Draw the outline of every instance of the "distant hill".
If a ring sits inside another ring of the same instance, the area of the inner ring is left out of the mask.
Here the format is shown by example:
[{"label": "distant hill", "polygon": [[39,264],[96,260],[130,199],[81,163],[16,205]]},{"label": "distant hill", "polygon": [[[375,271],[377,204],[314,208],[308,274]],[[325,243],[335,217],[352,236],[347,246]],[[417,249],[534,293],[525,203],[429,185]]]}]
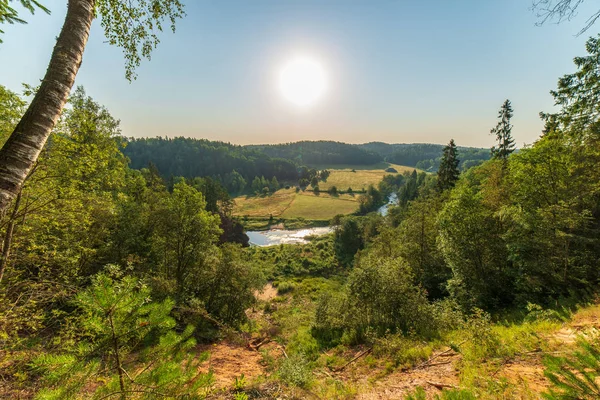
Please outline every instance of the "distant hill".
[{"label": "distant hill", "polygon": [[181,176],[190,178],[208,176],[222,179],[226,179],[226,175],[236,171],[248,181],[257,176],[264,176],[270,178],[274,176],[282,180],[289,180],[296,179],[297,173],[297,164],[289,160],[273,158],[260,151],[246,147],[222,142],[180,137],[176,138],[155,138],[129,139],[123,153],[131,159],[131,167],[137,169],[148,167],[151,162],[164,177]]},{"label": "distant hill", "polygon": [[261,151],[269,156],[291,160],[301,165],[337,165],[341,164],[370,165],[383,161],[383,157],[380,154],[358,146],[334,141],[300,141],[300,142],[280,144],[264,145],[250,145],[244,147]]},{"label": "distant hill", "polygon": [[[427,171],[437,171],[441,158],[444,145],[434,144],[389,144],[381,142],[371,142],[362,144],[356,146],[367,151],[378,154],[386,161],[395,164],[411,166]],[[482,148],[462,147],[458,147],[460,163],[459,168],[465,170],[473,166],[477,165],[490,158],[490,149]]]},{"label": "distant hill", "polygon": [[[224,182],[231,182],[232,187],[238,184],[240,174],[248,184],[256,176],[263,176],[268,179],[274,177],[282,181],[296,181],[303,166],[312,167],[322,165],[332,166],[343,165],[370,166],[384,161],[395,164],[418,168],[427,171],[437,171],[444,146],[436,144],[390,144],[379,142],[373,142],[356,145],[332,141],[303,141],[291,143],[268,145],[251,145],[241,146],[223,142],[178,137],[176,138],[156,138],[128,139],[124,152],[130,159],[132,168],[140,169],[153,164],[164,177],[178,176],[191,177],[212,177]],[[459,147],[460,168],[465,169],[489,159],[490,155],[489,149]]]}]

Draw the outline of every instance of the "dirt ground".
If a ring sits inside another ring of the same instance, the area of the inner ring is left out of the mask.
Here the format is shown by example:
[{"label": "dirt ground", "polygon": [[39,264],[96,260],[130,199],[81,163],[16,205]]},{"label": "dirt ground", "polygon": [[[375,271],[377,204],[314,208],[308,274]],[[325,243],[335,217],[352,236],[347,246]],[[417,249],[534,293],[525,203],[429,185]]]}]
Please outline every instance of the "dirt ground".
[{"label": "dirt ground", "polygon": [[[316,376],[327,376],[353,385],[357,390],[356,399],[366,400],[403,399],[405,395],[412,392],[419,386],[425,389],[428,398],[432,398],[444,388],[459,388],[459,364],[462,356],[446,347],[433,353],[429,361],[407,370],[397,370],[378,379],[377,375],[381,373],[381,369],[369,369],[359,362],[353,363],[341,372],[337,373],[330,371],[315,371]],[[224,342],[205,349],[211,352],[210,364],[217,379],[217,388],[231,387],[236,377],[243,373],[248,383],[266,373],[263,360],[259,352],[243,346],[230,344]],[[542,352],[532,352],[520,356],[499,366],[493,376],[518,386],[513,398],[539,398],[539,394],[547,388],[548,382],[543,373]],[[577,336],[591,329],[600,328],[600,305],[576,314],[570,322],[565,323],[563,327],[546,338],[556,348],[566,349],[576,343]],[[263,291],[262,296],[276,296],[276,289],[271,286]],[[354,355],[348,354],[349,359]]]},{"label": "dirt ground", "polygon": [[209,359],[203,363],[201,372],[205,373],[212,369],[215,379],[214,389],[220,389],[232,387],[236,379],[243,375],[248,383],[258,377],[265,374],[262,357],[258,352],[243,346],[223,341],[217,344],[200,346],[197,349],[199,353],[208,351],[210,355]]},{"label": "dirt ground", "polygon": [[263,288],[261,291],[258,291],[254,293],[255,297],[260,301],[269,301],[276,297],[278,293],[277,288],[274,287],[271,283],[267,283]]}]

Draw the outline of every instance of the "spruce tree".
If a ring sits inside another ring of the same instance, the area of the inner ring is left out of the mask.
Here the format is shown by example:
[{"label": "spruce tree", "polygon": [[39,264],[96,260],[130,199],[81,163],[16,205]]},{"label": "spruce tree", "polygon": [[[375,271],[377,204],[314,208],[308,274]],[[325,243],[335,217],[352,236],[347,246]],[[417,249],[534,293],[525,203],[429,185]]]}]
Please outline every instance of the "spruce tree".
[{"label": "spruce tree", "polygon": [[507,98],[503,104],[499,112],[498,117],[500,119],[495,128],[491,129],[490,133],[495,134],[498,144],[491,148],[491,152],[492,158],[497,159],[506,160],[510,154],[514,151],[515,144],[511,134],[512,126],[510,122],[513,115],[513,111],[511,103]]},{"label": "spruce tree", "polygon": [[458,153],[457,148],[453,139],[451,139],[448,145],[444,148],[441,162],[438,171],[438,187],[440,192],[453,187],[458,179],[460,172],[459,174],[458,166],[460,161],[457,156]]}]

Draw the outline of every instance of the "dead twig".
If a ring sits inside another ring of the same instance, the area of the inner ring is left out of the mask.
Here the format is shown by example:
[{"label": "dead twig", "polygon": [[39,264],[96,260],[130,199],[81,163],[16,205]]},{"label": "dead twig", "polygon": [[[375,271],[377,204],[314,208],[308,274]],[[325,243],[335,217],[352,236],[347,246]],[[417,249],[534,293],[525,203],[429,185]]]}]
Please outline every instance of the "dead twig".
[{"label": "dead twig", "polygon": [[372,348],[370,348],[366,350],[359,354],[351,360],[341,367],[334,370],[334,372],[339,372],[345,369],[346,367],[354,362],[360,358],[371,352],[372,352]]},{"label": "dead twig", "polygon": [[[434,356],[429,358],[429,359],[415,367],[414,369],[420,369],[430,364],[431,362],[439,357],[447,355],[449,353],[454,350],[451,346],[450,348]],[[457,347],[463,344],[468,341],[468,338],[457,345]]]},{"label": "dead twig", "polygon": [[453,385],[449,384],[426,381],[426,383],[440,390],[442,390],[446,388],[457,389],[458,389],[458,386]]},{"label": "dead twig", "polygon": [[258,351],[260,347],[267,343],[268,343],[272,340],[269,338],[265,338],[257,344],[256,345],[250,342],[248,342],[248,347],[252,349],[253,350]]},{"label": "dead twig", "polygon": [[444,365],[452,363],[452,361],[450,360],[448,361],[444,361],[435,363],[431,363],[427,365],[424,367],[423,368],[427,367],[431,367],[435,366]]},{"label": "dead twig", "polygon": [[283,346],[279,345],[277,347],[281,350],[286,359],[289,358]]}]

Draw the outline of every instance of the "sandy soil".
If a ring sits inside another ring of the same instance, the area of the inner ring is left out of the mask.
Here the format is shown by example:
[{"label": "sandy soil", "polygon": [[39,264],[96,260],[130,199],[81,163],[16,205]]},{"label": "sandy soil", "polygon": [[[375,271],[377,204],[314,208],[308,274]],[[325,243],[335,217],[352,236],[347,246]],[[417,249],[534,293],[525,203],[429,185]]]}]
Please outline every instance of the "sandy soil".
[{"label": "sandy soil", "polygon": [[261,291],[256,291],[254,294],[256,298],[260,301],[269,301],[276,297],[278,293],[277,288],[274,287],[271,283],[267,283],[263,288]]}]

